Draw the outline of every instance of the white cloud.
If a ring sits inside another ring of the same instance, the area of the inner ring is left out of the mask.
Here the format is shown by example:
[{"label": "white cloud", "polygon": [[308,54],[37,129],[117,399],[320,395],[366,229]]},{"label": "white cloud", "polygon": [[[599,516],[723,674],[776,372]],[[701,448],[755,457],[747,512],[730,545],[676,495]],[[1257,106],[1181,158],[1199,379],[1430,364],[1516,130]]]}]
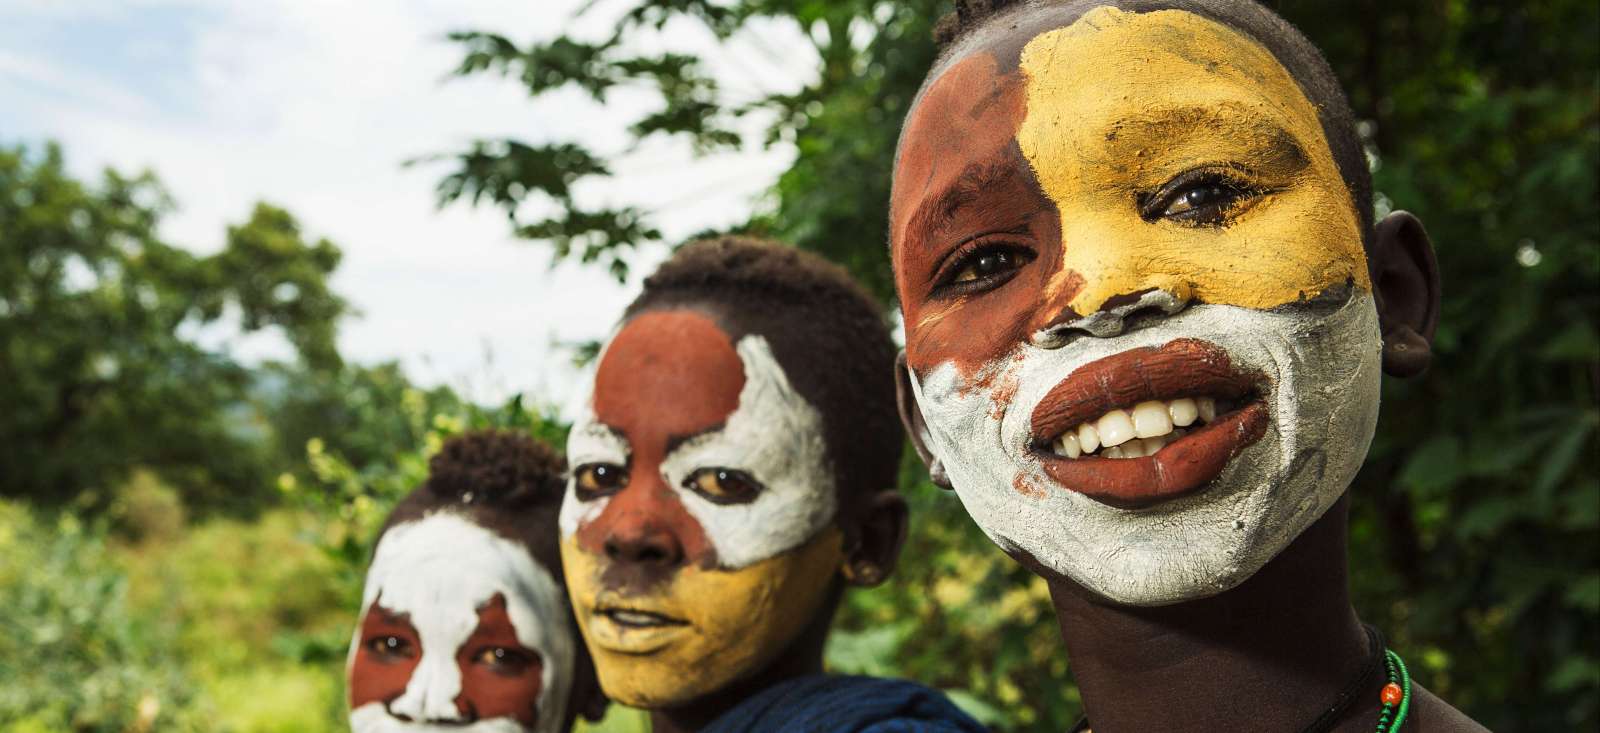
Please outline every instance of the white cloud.
[{"label": "white cloud", "polygon": [[[1,33],[0,102],[6,135],[29,142],[60,139],[76,171],[87,176],[103,166],[155,169],[183,207],[164,227],[167,238],[205,252],[220,247],[226,224],[243,221],[256,199],[280,204],[298,216],[309,235],[331,238],[346,252],[334,284],[363,314],[345,325],[339,341],[348,358],[363,362],[398,358],[416,379],[467,387],[477,399],[498,399],[521,389],[558,403],[567,402],[577,379],[566,354],[550,350],[550,342],[601,338],[634,292],[595,268],[564,264],[551,270],[548,247],[514,241],[499,210],[433,207],[438,167],[401,168],[410,157],[456,149],[472,138],[510,136],[532,140],[577,138],[603,149],[617,150],[646,97],[621,93],[603,108],[572,92],[533,105],[514,82],[489,77],[445,81],[460,54],[442,36],[455,29],[489,28],[522,42],[562,32],[579,0],[531,3],[410,0],[405,2],[153,0],[137,3],[0,1],[0,25],[42,34],[95,23],[120,51],[10,38]],[[791,151],[752,151],[693,163],[682,144],[655,142],[624,158],[614,182],[583,191],[594,200],[664,209],[658,222],[671,238],[741,220],[790,159]],[[773,82],[761,91],[791,88],[807,71],[805,54],[721,50],[669,26],[663,44],[699,46],[731,88]],[[239,354],[258,357],[286,353],[280,340],[253,337],[235,342]],[[604,9],[579,25],[588,32],[604,32]],[[763,45],[782,37],[783,27],[760,28]],[[665,253],[651,250],[639,263],[647,272]]]}]

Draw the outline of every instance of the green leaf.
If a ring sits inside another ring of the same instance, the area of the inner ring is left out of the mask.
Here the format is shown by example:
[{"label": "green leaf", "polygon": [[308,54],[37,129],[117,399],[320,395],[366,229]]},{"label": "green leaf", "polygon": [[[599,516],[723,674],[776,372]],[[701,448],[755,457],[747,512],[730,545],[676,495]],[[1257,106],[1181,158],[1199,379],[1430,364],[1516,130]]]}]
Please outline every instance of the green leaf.
[{"label": "green leaf", "polygon": [[1411,454],[1399,476],[1399,481],[1413,492],[1424,496],[1435,495],[1455,484],[1462,475],[1464,464],[1461,458],[1461,442],[1456,436],[1448,434],[1432,436]]},{"label": "green leaf", "polygon": [[1574,607],[1591,613],[1600,612],[1600,572],[1590,571],[1571,583],[1564,597],[1565,601]]}]

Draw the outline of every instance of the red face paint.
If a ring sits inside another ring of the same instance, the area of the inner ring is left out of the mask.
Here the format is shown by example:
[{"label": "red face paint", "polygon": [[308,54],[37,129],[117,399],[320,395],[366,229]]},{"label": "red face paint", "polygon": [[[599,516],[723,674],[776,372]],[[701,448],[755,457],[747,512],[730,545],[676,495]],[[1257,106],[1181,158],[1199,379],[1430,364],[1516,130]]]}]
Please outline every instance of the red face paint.
[{"label": "red face paint", "polygon": [[420,661],[422,650],[418,634],[409,621],[407,614],[397,613],[383,607],[375,599],[362,622],[356,655],[350,670],[349,687],[351,707],[355,708],[371,702],[388,703],[403,694],[414,670]]},{"label": "red face paint", "polygon": [[[908,363],[919,371],[949,360],[966,376],[1014,346],[1044,322],[1056,317],[1083,284],[1070,273],[1052,288],[1049,281],[1060,265],[1062,248],[1058,210],[1041,189],[1015,138],[1026,112],[1024,78],[1019,70],[1001,75],[994,57],[979,51],[953,65],[929,88],[907,120],[895,173],[891,207],[891,229],[897,285],[906,322]],[[937,292],[938,283],[965,254],[990,244],[1015,248],[1031,258],[1011,280],[972,301]]]},{"label": "red face paint", "polygon": [[510,717],[531,728],[537,723],[537,703],[542,687],[542,661],[537,653],[520,645],[502,594],[497,593],[477,611],[479,622],[473,633],[456,652],[462,678],[462,691],[455,703],[469,719],[485,719],[497,717]]},{"label": "red face paint", "polygon": [[[737,407],[745,379],[744,366],[729,336],[707,316],[687,309],[645,313],[630,320],[608,346],[597,372],[593,402],[596,420],[622,435],[630,449],[627,484],[611,498],[601,515],[576,530],[578,546],[619,566],[638,564],[620,561],[638,560],[641,548],[655,567],[675,568],[685,562],[707,568],[717,566],[716,552],[700,524],[692,518],[661,474],[661,463],[670,450],[683,440],[722,426]],[[620,585],[632,580],[627,573],[608,575]]]}]

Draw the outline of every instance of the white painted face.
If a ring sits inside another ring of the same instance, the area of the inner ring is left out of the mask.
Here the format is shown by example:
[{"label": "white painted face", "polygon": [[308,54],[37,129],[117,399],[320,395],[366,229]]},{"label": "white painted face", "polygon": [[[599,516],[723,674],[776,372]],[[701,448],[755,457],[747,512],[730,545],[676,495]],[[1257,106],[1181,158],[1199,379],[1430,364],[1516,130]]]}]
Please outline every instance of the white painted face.
[{"label": "white painted face", "polygon": [[[720,568],[738,569],[778,555],[806,543],[833,520],[837,505],[832,470],[827,461],[821,416],[791,385],[763,335],[751,334],[740,339],[735,349],[744,367],[745,380],[734,411],[717,427],[674,444],[659,462],[659,474],[710,543]],[[632,450],[624,436],[598,419],[592,401],[573,425],[568,442],[568,462],[576,468],[591,465],[629,466]],[[765,489],[747,503],[721,503],[694,488],[688,479],[702,469],[731,469],[755,478]],[[563,537],[570,537],[602,515],[614,497],[608,495],[584,501],[577,496],[578,480],[576,474],[569,482],[559,521]]]},{"label": "white painted face", "polygon": [[[1331,315],[1293,308],[1265,311],[1226,305],[1194,305],[1156,324],[1112,338],[1082,338],[1065,348],[1045,349],[1025,342],[999,364],[1000,372],[963,380],[953,364],[943,363],[912,385],[928,428],[930,443],[970,515],[998,545],[1014,555],[1025,553],[1044,567],[1112,600],[1133,605],[1163,605],[1220,593],[1250,577],[1328,509],[1348,487],[1366,455],[1378,414],[1380,340],[1372,296],[1358,290]],[[1263,435],[1229,460],[1208,490],[1143,508],[1120,509],[1078,491],[1060,490],[1034,449],[1034,411],[1064,376],[1102,359],[1143,347],[1158,347],[1197,334],[1223,350],[1238,369],[1260,375],[1257,390],[1268,417]]]},{"label": "white painted face", "polygon": [[521,544],[507,540],[459,515],[444,511],[389,529],[378,544],[363,593],[362,620],[355,633],[348,662],[352,729],[358,733],[438,730],[554,733],[562,728],[573,678],[576,649],[564,590]]}]

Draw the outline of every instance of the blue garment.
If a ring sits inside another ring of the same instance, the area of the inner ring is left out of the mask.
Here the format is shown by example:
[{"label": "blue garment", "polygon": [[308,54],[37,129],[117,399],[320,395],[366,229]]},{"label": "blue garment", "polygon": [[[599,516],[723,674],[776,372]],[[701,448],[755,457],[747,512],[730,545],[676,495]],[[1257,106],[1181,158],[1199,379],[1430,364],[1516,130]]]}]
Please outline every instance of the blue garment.
[{"label": "blue garment", "polygon": [[797,678],[774,686],[742,702],[710,724],[702,733],[984,733],[988,730],[959,709],[940,692],[908,681],[856,676],[817,675]]}]

